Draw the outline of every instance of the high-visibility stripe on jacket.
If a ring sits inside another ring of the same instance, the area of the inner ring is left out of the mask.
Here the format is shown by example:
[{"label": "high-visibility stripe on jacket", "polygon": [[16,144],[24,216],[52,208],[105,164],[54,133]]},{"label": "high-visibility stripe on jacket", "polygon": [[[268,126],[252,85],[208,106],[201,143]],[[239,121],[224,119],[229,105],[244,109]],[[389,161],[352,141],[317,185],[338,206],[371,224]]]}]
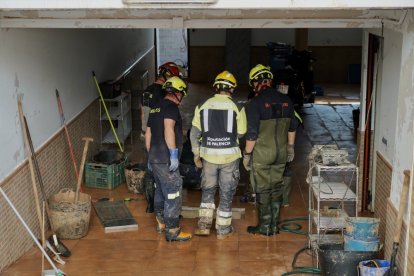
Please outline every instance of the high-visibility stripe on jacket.
[{"label": "high-visibility stripe on jacket", "polygon": [[196,107],[193,120],[192,125],[201,131],[200,157],[213,164],[225,164],[233,161],[241,157],[241,152],[239,147],[238,136],[246,133],[247,127],[246,116],[244,108],[239,109],[230,96],[221,94],[217,94],[209,99],[200,106]]}]

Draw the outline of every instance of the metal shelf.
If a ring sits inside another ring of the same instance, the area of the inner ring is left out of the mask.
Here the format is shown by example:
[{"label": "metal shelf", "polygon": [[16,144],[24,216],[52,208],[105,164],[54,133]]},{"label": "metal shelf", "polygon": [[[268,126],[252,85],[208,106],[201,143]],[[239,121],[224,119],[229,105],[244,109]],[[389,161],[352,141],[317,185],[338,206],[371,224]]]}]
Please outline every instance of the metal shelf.
[{"label": "metal shelf", "polygon": [[[339,149],[334,145],[318,145],[313,148],[309,158],[309,174],[306,181],[309,185],[309,220],[308,224],[310,245],[323,243],[325,239],[333,239],[339,241],[343,241],[343,231],[345,227],[345,220],[348,216],[347,211],[353,213],[354,208],[357,215],[358,205],[358,167],[344,158],[340,159],[339,164],[333,165],[327,165],[322,163],[323,158],[321,154],[321,149],[334,150]],[[336,237],[326,233],[331,231],[336,232],[341,232]],[[339,209],[328,209],[334,207]]]},{"label": "metal shelf", "polygon": [[[314,223],[319,230],[326,231],[339,231],[345,228],[345,220],[348,216],[346,212],[343,210],[335,210],[339,213],[338,216],[328,216],[320,214],[318,218],[318,214],[312,214],[312,212],[311,213],[312,218]],[[314,213],[316,210],[313,211]]]},{"label": "metal shelf", "polygon": [[343,236],[340,234],[323,234],[318,236],[317,234],[310,234],[309,236],[309,240],[313,248],[319,244],[340,244],[344,242]]},{"label": "metal shelf", "polygon": [[[120,96],[112,99],[104,99],[110,118],[113,122],[116,128],[115,129],[117,135],[120,143],[124,144],[128,136],[131,135],[132,130],[131,105],[131,94],[123,92]],[[100,100],[100,119],[101,139],[101,143],[117,143],[117,140],[111,128],[104,134],[103,131],[103,123],[107,127],[109,119],[103,107],[102,100]],[[132,144],[132,138],[131,141]]]},{"label": "metal shelf", "polygon": [[[102,143],[117,143],[115,136],[112,130],[109,130],[103,138],[102,141]],[[117,130],[117,135],[119,140],[123,143],[129,135],[130,134],[132,129],[130,128],[126,128],[128,129],[123,130],[123,132]]]},{"label": "metal shelf", "polygon": [[348,201],[356,201],[357,197],[355,193],[351,190],[349,186],[344,183],[336,182],[323,182],[319,183],[315,183],[311,184],[313,193],[317,200],[322,201],[341,201],[339,200]]}]

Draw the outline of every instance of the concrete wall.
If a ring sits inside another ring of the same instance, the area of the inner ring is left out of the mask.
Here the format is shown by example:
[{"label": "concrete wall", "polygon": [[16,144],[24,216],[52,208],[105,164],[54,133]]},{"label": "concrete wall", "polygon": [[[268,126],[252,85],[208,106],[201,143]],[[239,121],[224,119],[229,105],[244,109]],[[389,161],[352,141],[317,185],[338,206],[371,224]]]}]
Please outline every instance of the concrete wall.
[{"label": "concrete wall", "polygon": [[35,29],[0,29],[0,81],[2,88],[0,106],[2,113],[0,120],[0,143],[3,147],[0,159],[0,181],[23,161],[25,157],[21,129],[17,113],[17,98],[20,94],[23,98],[23,108],[27,118],[35,149],[43,144],[55,133],[61,128],[61,124],[55,94],[55,88],[59,89],[65,115],[68,121],[78,114],[96,98],[98,94],[90,73],[94,69],[99,80],[106,80],[115,78],[133,63],[135,59],[153,45],[153,30],[91,30],[81,29],[77,30]]},{"label": "concrete wall", "polygon": [[[362,46],[362,29],[308,29],[308,42],[309,46]],[[251,44],[253,46],[265,46],[267,42],[281,42],[293,45],[295,44],[295,29],[252,29]],[[225,34],[225,29],[193,29],[190,33],[191,38],[190,42],[190,46],[224,46],[226,39]]]},{"label": "concrete wall", "polygon": [[[2,148],[0,158],[0,184],[32,231],[39,237],[40,232],[28,164],[24,148],[22,134],[17,111],[17,96],[23,96],[23,106],[34,143],[47,197],[51,196],[63,188],[74,188],[76,180],[65,135],[61,125],[54,89],[59,88],[62,102],[78,166],[83,146],[82,136],[91,136],[95,142],[90,146],[89,157],[100,149],[100,127],[98,94],[90,72],[94,69],[99,80],[113,79],[119,75],[153,46],[153,30],[81,30],[0,29],[0,77],[1,89],[0,144]],[[0,197],[0,272],[32,248],[33,242],[2,197]],[[131,71],[128,77],[128,88],[133,92],[141,88],[138,77],[142,69],[154,69],[154,51],[150,50]]]},{"label": "concrete wall", "polygon": [[157,56],[158,66],[166,62],[171,61],[175,62],[179,65],[185,67],[188,65],[188,48],[187,29],[157,29]]},{"label": "concrete wall", "polygon": [[[414,107],[414,47],[414,13],[410,10],[401,25],[393,24],[386,24],[384,30],[367,30],[364,41],[370,32],[379,36],[383,35],[383,48],[380,55],[376,96],[376,102],[372,104],[375,109],[374,147],[381,158],[376,158],[374,167],[376,178],[374,183],[375,191],[375,211],[380,213],[375,215],[387,220],[386,221],[385,238],[385,250],[386,258],[390,255],[396,220],[401,194],[402,185],[404,177],[403,171],[407,169],[413,171],[413,152],[414,136],[413,129]],[[408,227],[413,218],[411,217],[413,206],[410,199],[408,202],[408,212],[406,212],[401,239],[400,251],[397,262],[402,275],[409,275],[406,270],[413,271],[414,261],[410,249],[414,241],[412,225]],[[364,129],[364,115],[367,105],[361,105],[362,122],[360,127]],[[364,62],[363,67],[366,72],[366,53],[367,49],[364,45]],[[389,163],[390,170],[384,170],[383,162]],[[383,187],[385,179],[389,179],[390,187]],[[411,184],[408,197],[412,198],[412,179]],[[386,215],[381,213],[386,205]],[[366,84],[363,82],[362,91],[366,89]],[[365,92],[361,102],[365,102]],[[407,267],[407,263],[411,263],[411,267]],[[389,195],[389,201],[384,201]]]},{"label": "concrete wall", "polygon": [[[312,56],[317,59],[313,66],[315,83],[325,83],[329,82],[344,83],[348,82],[348,65],[361,63],[362,29],[308,29],[309,35],[309,49],[313,52]],[[225,57],[225,46],[226,40],[225,29],[192,29],[190,32],[190,76],[192,81],[210,82],[212,76],[209,72],[219,70],[215,67],[208,66],[221,66],[220,69],[224,66],[222,60],[211,60]],[[252,29],[251,36],[251,54],[250,58],[252,66],[258,63],[269,64],[269,52],[266,46],[266,42],[280,42],[295,46],[295,29]],[[207,62],[203,55],[198,55],[198,53],[205,53],[210,58]]]},{"label": "concrete wall", "polygon": [[362,46],[362,29],[324,29],[314,28],[308,30],[308,44],[311,46]]}]

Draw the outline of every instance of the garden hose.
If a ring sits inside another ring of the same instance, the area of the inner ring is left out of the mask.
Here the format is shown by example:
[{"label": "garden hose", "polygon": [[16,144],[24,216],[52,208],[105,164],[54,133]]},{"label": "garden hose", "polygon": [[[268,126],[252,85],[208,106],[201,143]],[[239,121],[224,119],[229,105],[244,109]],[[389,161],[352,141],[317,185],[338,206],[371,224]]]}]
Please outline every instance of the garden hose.
[{"label": "garden hose", "polygon": [[298,231],[302,229],[302,227],[299,223],[293,222],[296,221],[304,221],[308,220],[308,217],[299,217],[297,218],[292,218],[286,219],[280,222],[279,221],[278,227],[281,232],[288,232],[297,234],[302,235],[306,235],[309,233],[301,231]]},{"label": "garden hose", "polygon": [[[289,218],[281,221],[278,225],[279,231],[293,233],[301,235],[307,235],[308,233],[303,231],[299,231],[303,228],[300,224],[295,222],[296,221],[307,221],[309,217],[298,217],[296,218]],[[315,267],[297,267],[296,264],[297,259],[300,254],[304,251],[310,249],[307,245],[295,253],[292,263],[292,271],[284,273],[281,275],[283,276],[299,274],[319,274],[321,273],[319,268]]]}]

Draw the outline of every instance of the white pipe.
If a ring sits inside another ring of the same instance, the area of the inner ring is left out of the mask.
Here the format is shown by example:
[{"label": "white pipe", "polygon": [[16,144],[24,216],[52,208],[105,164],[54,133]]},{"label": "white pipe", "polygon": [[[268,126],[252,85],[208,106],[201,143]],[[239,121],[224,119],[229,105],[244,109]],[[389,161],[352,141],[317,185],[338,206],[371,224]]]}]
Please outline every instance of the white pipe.
[{"label": "white pipe", "polygon": [[0,186],[0,192],[3,196],[16,215],[28,232],[36,244],[39,248],[50,264],[56,272],[56,275],[60,275],[61,276],[63,275],[61,271],[56,267],[51,259],[39,242],[21,216],[13,204],[5,193],[3,189]]}]

